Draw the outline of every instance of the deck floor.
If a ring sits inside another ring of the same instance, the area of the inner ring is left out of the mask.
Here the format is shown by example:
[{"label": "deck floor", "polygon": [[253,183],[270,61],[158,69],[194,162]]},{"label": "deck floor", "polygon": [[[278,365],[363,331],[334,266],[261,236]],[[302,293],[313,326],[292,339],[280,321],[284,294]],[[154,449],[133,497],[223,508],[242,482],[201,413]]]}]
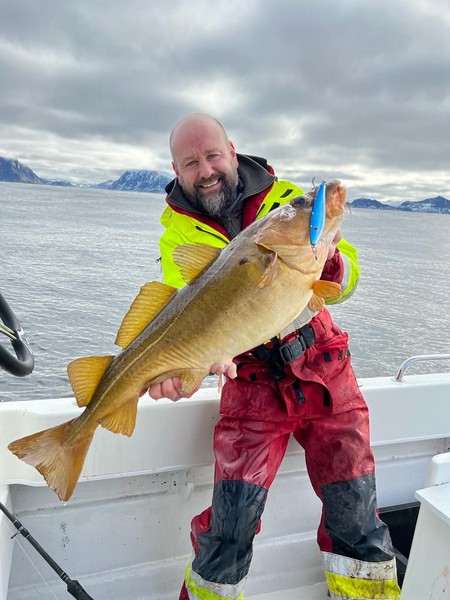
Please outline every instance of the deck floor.
[{"label": "deck floor", "polygon": [[[327,587],[325,583],[319,583],[314,585],[288,590],[283,590],[282,595],[283,600],[329,600],[327,593]],[[280,592],[273,592],[248,596],[247,600],[280,600]]]}]

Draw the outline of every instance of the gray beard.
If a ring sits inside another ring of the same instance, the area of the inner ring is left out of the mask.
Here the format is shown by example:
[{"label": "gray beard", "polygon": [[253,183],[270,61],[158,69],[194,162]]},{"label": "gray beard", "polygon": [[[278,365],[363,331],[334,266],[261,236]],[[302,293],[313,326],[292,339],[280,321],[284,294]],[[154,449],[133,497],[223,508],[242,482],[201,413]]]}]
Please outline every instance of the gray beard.
[{"label": "gray beard", "polygon": [[197,204],[197,208],[199,208],[211,217],[217,219],[224,215],[225,211],[232,201],[234,197],[230,197],[230,195],[223,190],[216,195],[211,197],[206,197],[199,195],[196,200]]},{"label": "gray beard", "polygon": [[237,174],[236,175],[236,181],[229,181],[229,179],[222,175],[222,188],[220,192],[213,196],[203,196],[201,193],[201,188],[198,188],[195,194],[185,193],[194,207],[204,212],[209,216],[215,219],[219,219],[225,215],[228,209],[233,203],[236,197],[236,193],[238,181]]}]

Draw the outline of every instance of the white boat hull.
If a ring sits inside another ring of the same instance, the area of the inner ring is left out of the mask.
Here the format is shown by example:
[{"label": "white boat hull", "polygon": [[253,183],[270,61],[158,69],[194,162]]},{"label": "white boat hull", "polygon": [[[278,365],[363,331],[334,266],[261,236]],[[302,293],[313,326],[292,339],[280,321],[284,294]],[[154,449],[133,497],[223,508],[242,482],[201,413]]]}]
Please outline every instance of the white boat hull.
[{"label": "white boat hull", "polygon": [[[193,398],[176,403],[165,400],[156,402],[147,397],[141,398],[136,429],[131,439],[98,428],[74,496],[68,503],[61,503],[36,471],[9,453],[6,445],[14,439],[72,418],[80,412],[73,399],[0,403],[0,501],[7,505],[45,549],[73,579],[77,579],[95,600],[115,598],[173,600],[177,597],[190,551],[189,532],[190,519],[210,504],[213,474],[212,431],[218,419],[218,395],[215,389],[202,389]],[[371,434],[376,463],[379,506],[383,507],[414,502],[416,490],[424,487],[431,458],[450,449],[450,374],[408,376],[401,384],[389,378],[363,379],[360,383],[371,412]],[[248,600],[302,599],[311,600],[326,598],[320,555],[316,542],[316,529],[320,516],[320,504],[310,485],[301,448],[293,440],[268,497],[261,533],[257,536],[247,589]],[[0,600],[39,600],[50,597],[48,587],[60,598],[68,597],[64,584],[33,549],[18,535],[13,543],[10,538],[15,529],[0,512]],[[32,559],[40,573],[36,572],[18,542]]]}]

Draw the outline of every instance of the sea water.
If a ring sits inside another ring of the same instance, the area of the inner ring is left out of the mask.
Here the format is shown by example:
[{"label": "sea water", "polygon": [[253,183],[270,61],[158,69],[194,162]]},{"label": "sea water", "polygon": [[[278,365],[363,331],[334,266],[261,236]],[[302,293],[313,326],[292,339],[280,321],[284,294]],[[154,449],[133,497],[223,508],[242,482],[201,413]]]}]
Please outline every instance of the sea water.
[{"label": "sea water", "polygon": [[[35,370],[25,378],[16,378],[0,369],[0,401],[55,398],[73,395],[66,374],[67,364],[76,357],[118,353],[113,341],[124,314],[144,283],[160,278],[158,239],[162,231],[159,219],[165,204],[164,195],[83,188],[72,188],[0,183],[0,291],[10,304],[23,327],[35,357]],[[393,376],[403,360],[414,354],[450,353],[450,235],[450,216],[443,215],[360,209],[347,214],[343,226],[344,236],[358,248],[362,272],[358,291],[346,303],[332,307],[332,313],[337,324],[349,333],[354,367],[358,377]],[[432,372],[450,368],[449,363],[424,363],[411,368],[411,372]],[[209,377],[205,385],[215,384],[216,378]],[[9,342],[1,336],[0,343],[10,348]]]}]

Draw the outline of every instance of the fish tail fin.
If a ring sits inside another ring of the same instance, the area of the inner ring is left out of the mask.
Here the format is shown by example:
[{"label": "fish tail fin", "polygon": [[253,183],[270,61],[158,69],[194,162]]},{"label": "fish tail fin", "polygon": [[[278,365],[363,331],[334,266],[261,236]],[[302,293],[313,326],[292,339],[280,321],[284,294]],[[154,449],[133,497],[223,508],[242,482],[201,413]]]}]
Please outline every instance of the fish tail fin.
[{"label": "fish tail fin", "polygon": [[45,479],[48,485],[58,496],[60,500],[66,501],[71,497],[81,473],[89,447],[91,443],[95,429],[83,436],[77,444],[70,445],[66,442],[68,433],[74,421],[73,419],[60,425],[11,442],[8,446],[9,450],[19,458],[37,469]]}]

